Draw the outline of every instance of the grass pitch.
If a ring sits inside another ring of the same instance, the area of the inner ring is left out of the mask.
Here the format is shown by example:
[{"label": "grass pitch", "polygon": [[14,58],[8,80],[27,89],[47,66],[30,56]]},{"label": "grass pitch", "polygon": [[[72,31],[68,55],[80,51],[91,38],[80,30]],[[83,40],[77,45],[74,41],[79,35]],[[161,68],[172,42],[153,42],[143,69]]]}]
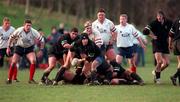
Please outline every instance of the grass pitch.
[{"label": "grass pitch", "polygon": [[[175,66],[177,65],[173,64],[171,66],[162,73],[162,84],[160,85],[155,85],[153,82],[153,77],[151,73],[153,67],[152,65],[148,65],[147,64],[145,68],[140,67],[137,72],[142,76],[145,81],[146,85],[142,86],[132,85],[125,85],[107,86],[105,85],[101,86],[97,86],[75,85],[69,85],[47,86],[33,85],[27,83],[29,74],[29,70],[20,70],[18,74],[18,78],[20,81],[19,83],[15,83],[15,82],[11,85],[6,85],[5,82],[7,75],[8,70],[5,68],[1,68],[0,71],[0,102],[178,102],[179,99],[180,101],[180,87],[178,86],[176,87],[172,85],[169,79],[169,76],[176,71]],[[35,80],[39,81],[43,72],[43,70],[36,69]],[[51,73],[50,78],[54,78],[57,69]]]}]

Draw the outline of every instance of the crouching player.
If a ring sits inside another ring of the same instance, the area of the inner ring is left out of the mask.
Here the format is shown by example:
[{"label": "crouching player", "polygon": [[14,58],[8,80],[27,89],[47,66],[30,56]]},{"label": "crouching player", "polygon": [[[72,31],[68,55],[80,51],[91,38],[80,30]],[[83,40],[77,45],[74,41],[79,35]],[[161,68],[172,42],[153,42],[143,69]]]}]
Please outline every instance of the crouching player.
[{"label": "crouching player", "polygon": [[70,34],[63,35],[63,36],[59,38],[58,42],[56,43],[51,47],[50,48],[48,52],[48,57],[49,55],[48,62],[49,66],[48,67],[44,72],[42,78],[41,77],[41,82],[38,84],[48,84],[48,83],[50,80],[49,81],[48,77],[50,73],[54,68],[56,64],[56,62],[58,62],[62,65],[64,65],[64,63],[67,59],[68,50],[73,47],[73,43],[78,39],[78,29],[76,28],[72,28]]},{"label": "crouching player", "polygon": [[144,81],[143,80],[137,73],[127,70],[126,70],[122,67],[116,67],[115,69],[114,67],[113,75],[113,79],[111,80],[111,84],[114,85],[119,85],[124,84],[131,85],[135,84],[140,85],[144,85]]},{"label": "crouching player", "polygon": [[[80,40],[76,42],[75,46],[71,49],[71,52],[76,55],[79,56],[80,59],[86,59],[83,62],[82,74],[84,74],[89,80],[90,78],[90,84],[100,85],[98,84],[100,84],[97,79],[97,74],[101,74],[105,75],[105,78],[104,83],[108,83],[109,84],[112,77],[112,69],[109,65],[109,67],[105,67],[105,66],[109,64],[105,61],[105,59],[103,55],[102,55],[100,50],[98,46],[92,41],[91,41],[86,33],[82,33],[81,36]],[[65,70],[63,73],[60,69],[56,76],[55,81],[52,83],[55,85],[61,80],[63,79],[64,74]],[[102,66],[104,66],[103,67],[99,67]]]}]

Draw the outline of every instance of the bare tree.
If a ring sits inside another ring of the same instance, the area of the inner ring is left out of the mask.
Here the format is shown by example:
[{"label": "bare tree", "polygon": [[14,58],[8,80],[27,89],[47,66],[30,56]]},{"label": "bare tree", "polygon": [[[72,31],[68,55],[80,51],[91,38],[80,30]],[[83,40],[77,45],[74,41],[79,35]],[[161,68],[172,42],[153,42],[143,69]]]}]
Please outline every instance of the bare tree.
[{"label": "bare tree", "polygon": [[8,0],[6,1],[7,5],[11,6],[10,5],[12,4],[13,0]]},{"label": "bare tree", "polygon": [[29,10],[30,4],[30,0],[26,0],[26,1],[25,14],[27,16],[29,16]]}]

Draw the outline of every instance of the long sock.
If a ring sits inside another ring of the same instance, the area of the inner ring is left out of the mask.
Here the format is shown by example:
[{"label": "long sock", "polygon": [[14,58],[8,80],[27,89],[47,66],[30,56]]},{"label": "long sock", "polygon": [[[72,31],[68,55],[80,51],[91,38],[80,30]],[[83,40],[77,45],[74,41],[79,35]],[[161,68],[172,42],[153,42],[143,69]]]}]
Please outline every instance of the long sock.
[{"label": "long sock", "polygon": [[161,72],[156,72],[155,70],[156,75],[156,79],[159,79],[160,77]]},{"label": "long sock", "polygon": [[133,73],[130,74],[131,77],[139,82],[142,81],[143,81],[141,77],[137,74],[133,72]]},{"label": "long sock", "polygon": [[178,76],[179,86],[180,84],[180,73]]},{"label": "long sock", "polygon": [[131,71],[136,73],[136,68],[137,67],[133,66],[131,67]]},{"label": "long sock", "polygon": [[14,65],[16,64],[11,64],[9,68],[8,76],[8,80],[12,80],[12,78],[14,70]]},{"label": "long sock", "polygon": [[65,72],[66,68],[64,67],[62,67],[57,73],[55,79],[56,82],[58,82],[62,80],[63,80],[63,76]]},{"label": "long sock", "polygon": [[180,84],[180,68],[176,69],[178,70],[178,74],[177,77],[178,75],[179,86]]},{"label": "long sock", "polygon": [[29,80],[33,80],[34,75],[35,71],[35,64],[30,64],[30,71]]},{"label": "long sock", "polygon": [[45,77],[46,78],[49,76],[50,72],[49,70],[48,72],[44,72],[44,73],[41,79],[43,81],[45,81]]},{"label": "long sock", "polygon": [[178,68],[176,72],[173,76],[175,78],[177,78],[180,73],[180,69]]},{"label": "long sock", "polygon": [[93,82],[97,79],[96,75],[96,71],[93,71],[92,70],[91,74],[90,78],[91,76],[91,81]]},{"label": "long sock", "polygon": [[13,78],[13,80],[17,80],[17,74],[18,70],[17,69],[17,65],[14,65]]}]

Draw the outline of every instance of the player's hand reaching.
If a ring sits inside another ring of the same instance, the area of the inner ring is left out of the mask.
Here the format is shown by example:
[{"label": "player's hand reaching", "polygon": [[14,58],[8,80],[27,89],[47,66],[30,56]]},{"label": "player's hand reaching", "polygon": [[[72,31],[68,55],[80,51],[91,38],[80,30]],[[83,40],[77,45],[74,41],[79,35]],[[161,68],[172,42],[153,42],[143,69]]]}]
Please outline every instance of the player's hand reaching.
[{"label": "player's hand reaching", "polygon": [[43,51],[41,50],[37,52],[37,57],[39,58],[43,56]]},{"label": "player's hand reaching", "polygon": [[11,49],[8,47],[7,46],[6,52],[8,56],[11,54]]},{"label": "player's hand reaching", "polygon": [[156,38],[158,37],[153,34],[149,34],[150,37],[155,40],[158,39]]}]

